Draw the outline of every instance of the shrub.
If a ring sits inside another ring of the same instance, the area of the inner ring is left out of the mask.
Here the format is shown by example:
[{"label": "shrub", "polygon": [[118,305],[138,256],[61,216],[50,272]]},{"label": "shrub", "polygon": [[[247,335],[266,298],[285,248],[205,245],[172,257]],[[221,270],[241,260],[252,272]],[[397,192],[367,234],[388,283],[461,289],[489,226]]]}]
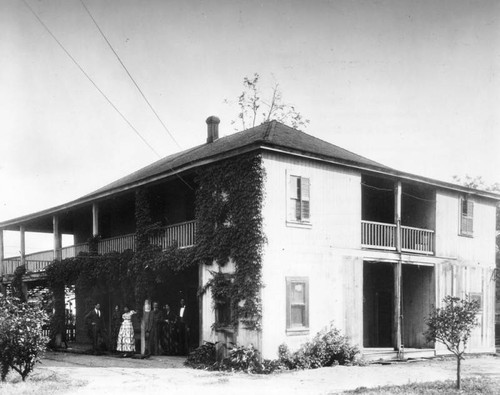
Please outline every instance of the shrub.
[{"label": "shrub", "polygon": [[228,355],[221,363],[222,370],[243,371],[250,373],[263,373],[264,367],[260,361],[260,354],[257,349],[255,349],[253,345],[245,346],[239,346],[235,345],[232,349],[229,350]]},{"label": "shrub", "polygon": [[29,299],[26,303],[17,298],[0,294],[0,356],[1,378],[4,381],[9,370],[12,369],[20,374],[23,382],[39,360],[45,348],[48,338],[43,336],[42,325],[47,322],[47,316],[41,305],[37,299]]},{"label": "shrub", "polygon": [[278,350],[279,360],[280,364],[288,369],[311,369],[329,366],[350,364],[354,362],[359,351],[357,347],[350,344],[349,339],[341,334],[339,330],[331,325],[319,332],[311,341],[304,344],[293,354],[289,352],[288,347],[284,344],[280,345]]},{"label": "shrub", "polygon": [[205,342],[205,343],[191,352],[189,354],[185,364],[194,368],[199,369],[208,369],[213,368],[216,362],[216,343],[209,342]]},{"label": "shrub", "polygon": [[350,364],[354,362],[359,352],[358,348],[350,344],[348,338],[342,335],[339,330],[331,325],[318,333],[311,341],[304,344],[296,352],[291,353],[285,343],[278,347],[278,360],[262,360],[259,351],[253,345],[247,346],[234,345],[229,351],[227,357],[220,362],[216,362],[215,344],[207,342],[189,355],[186,364],[196,368],[227,371],[242,371],[250,373],[268,374],[278,370],[312,369],[327,366]]}]

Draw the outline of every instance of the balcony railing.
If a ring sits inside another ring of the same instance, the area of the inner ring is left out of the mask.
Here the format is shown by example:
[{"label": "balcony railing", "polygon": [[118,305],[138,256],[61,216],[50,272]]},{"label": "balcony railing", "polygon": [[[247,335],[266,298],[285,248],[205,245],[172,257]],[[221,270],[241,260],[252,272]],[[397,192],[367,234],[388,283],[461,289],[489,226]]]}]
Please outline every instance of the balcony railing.
[{"label": "balcony railing", "polygon": [[[391,224],[368,221],[362,221],[362,247],[369,248],[395,251],[396,247],[397,225]],[[434,231],[430,230],[405,226],[401,226],[401,250],[404,252],[409,252],[430,255],[434,254]]]},{"label": "balcony railing", "polygon": [[362,247],[368,247],[378,249],[392,250],[396,250],[396,225],[369,221],[362,221]]},{"label": "balcony railing", "polygon": [[[196,221],[193,220],[168,226],[161,229],[149,239],[151,244],[158,245],[165,249],[171,246],[176,246],[182,248],[193,246],[196,241]],[[99,240],[97,248],[99,254],[103,254],[113,252],[122,252],[128,249],[135,250],[136,243],[135,234],[129,234],[111,238]],[[55,259],[53,250],[39,252],[25,255],[26,272],[32,273],[41,272]],[[61,259],[75,257],[81,252],[89,252],[89,245],[86,243],[65,247],[61,249]],[[21,265],[21,257],[3,258],[3,273],[9,275],[13,274],[16,268]]]}]

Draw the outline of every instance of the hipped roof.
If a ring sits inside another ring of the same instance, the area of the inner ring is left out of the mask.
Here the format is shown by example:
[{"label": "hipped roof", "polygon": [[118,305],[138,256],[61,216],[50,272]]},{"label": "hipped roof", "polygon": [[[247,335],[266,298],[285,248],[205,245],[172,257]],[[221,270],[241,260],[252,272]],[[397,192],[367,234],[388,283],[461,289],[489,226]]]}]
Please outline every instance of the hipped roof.
[{"label": "hipped roof", "polygon": [[354,153],[276,121],[271,121],[244,131],[220,138],[210,143],[203,144],[166,157],[78,199],[52,208],[0,223],[0,228],[7,229],[15,229],[14,225],[18,225],[38,218],[84,205],[115,194],[177,174],[229,157],[256,150],[272,150],[294,155],[299,155],[313,159],[326,161],[340,165],[386,175],[419,182],[499,200],[500,196],[489,192],[476,190],[399,171]]}]

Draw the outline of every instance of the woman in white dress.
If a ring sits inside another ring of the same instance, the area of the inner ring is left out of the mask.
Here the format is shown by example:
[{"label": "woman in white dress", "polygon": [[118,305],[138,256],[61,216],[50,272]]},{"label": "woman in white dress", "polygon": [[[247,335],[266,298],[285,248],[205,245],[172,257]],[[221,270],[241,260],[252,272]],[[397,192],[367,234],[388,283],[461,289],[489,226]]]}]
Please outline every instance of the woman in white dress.
[{"label": "woman in white dress", "polygon": [[134,331],[132,323],[132,315],[137,313],[133,310],[129,311],[128,307],[124,307],[124,314],[122,315],[123,321],[120,328],[117,340],[117,351],[125,353],[124,356],[135,352],[135,342]]}]

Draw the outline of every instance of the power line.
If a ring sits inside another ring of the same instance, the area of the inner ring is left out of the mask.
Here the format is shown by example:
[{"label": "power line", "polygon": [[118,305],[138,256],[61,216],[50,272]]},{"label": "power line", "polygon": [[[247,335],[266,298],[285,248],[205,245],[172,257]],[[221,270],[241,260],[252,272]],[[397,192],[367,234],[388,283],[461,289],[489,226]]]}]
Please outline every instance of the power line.
[{"label": "power line", "polygon": [[85,4],[83,0],[79,0],[93,22],[99,31],[101,35],[106,42],[113,53],[137,89],[149,107],[163,127],[170,137],[175,142],[179,149],[181,149],[181,147],[177,141],[167,127],[151,104],[125,65],[111,44],[102,30],[89,10]]},{"label": "power line", "polygon": [[63,45],[52,32],[31,7],[26,0],[22,0],[24,3],[40,23],[72,61],[106,100],[121,117],[130,127],[145,144],[161,159],[161,156],[145,139],[139,132],[124,115],[120,111],[92,79],[85,71],[76,60],[66,49]]}]

